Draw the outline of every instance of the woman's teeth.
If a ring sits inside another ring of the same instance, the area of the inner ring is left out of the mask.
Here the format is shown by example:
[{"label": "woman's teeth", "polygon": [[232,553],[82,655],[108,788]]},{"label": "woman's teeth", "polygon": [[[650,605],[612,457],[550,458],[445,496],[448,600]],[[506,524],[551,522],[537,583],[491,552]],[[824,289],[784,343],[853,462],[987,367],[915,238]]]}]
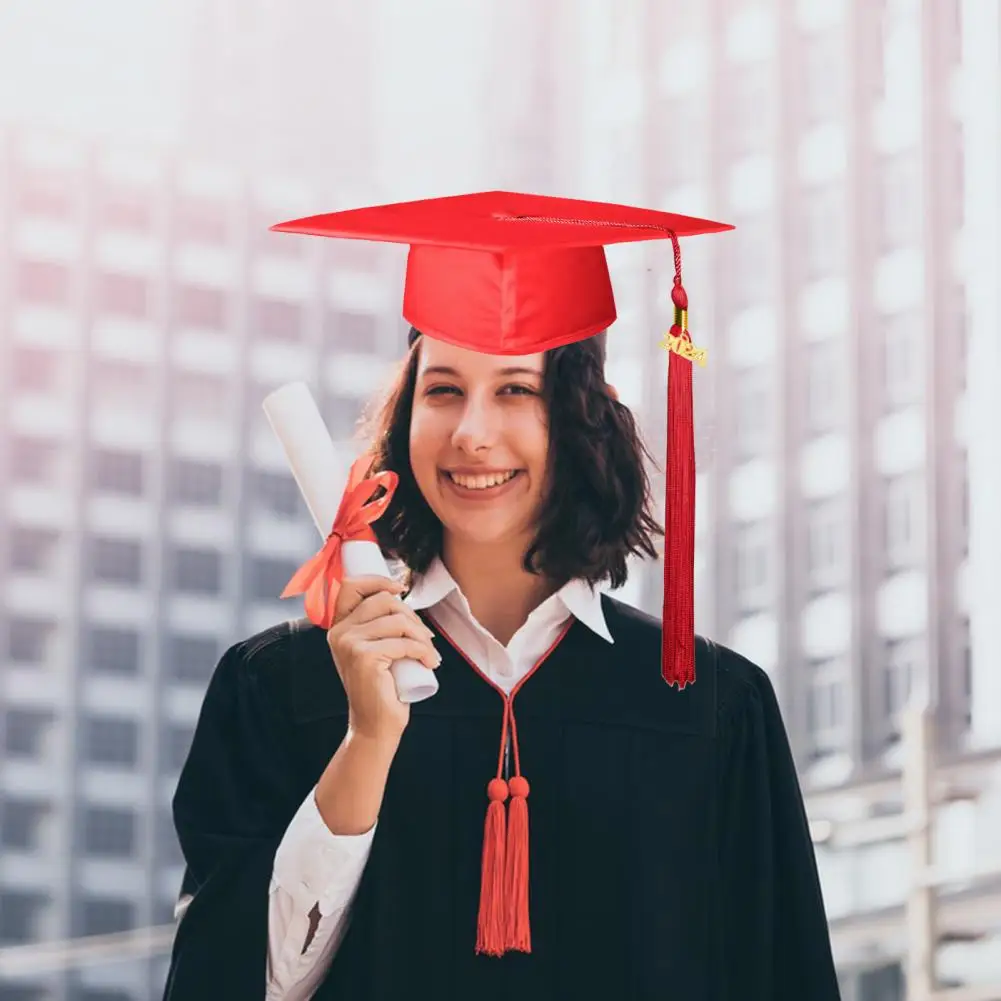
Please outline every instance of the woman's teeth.
[{"label": "woman's teeth", "polygon": [[501,485],[516,476],[517,470],[511,470],[504,473],[498,473],[483,475],[471,476],[454,473],[447,474],[456,484],[466,489],[479,490]]}]

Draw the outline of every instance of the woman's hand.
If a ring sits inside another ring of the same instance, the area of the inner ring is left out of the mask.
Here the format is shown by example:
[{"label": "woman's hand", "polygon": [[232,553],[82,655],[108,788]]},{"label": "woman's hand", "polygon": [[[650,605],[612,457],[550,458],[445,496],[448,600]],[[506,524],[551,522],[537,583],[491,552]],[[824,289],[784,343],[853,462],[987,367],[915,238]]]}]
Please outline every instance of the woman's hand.
[{"label": "woman's hand", "polygon": [[390,668],[396,660],[413,659],[434,670],[440,663],[440,657],[432,643],[433,634],[399,596],[403,586],[388,578],[372,576],[345,579],[341,585],[335,609],[335,623],[327,634],[328,644],[349,701],[349,726],[354,735],[383,744],[396,744],[409,721],[410,707],[399,700]]}]

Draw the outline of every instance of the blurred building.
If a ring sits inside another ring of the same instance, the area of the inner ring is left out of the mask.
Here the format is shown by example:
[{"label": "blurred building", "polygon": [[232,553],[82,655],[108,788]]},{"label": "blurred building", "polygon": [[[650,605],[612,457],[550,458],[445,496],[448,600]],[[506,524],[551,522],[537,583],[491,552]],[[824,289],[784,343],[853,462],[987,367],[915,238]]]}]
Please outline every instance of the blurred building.
[{"label": "blurred building", "polygon": [[[998,328],[999,110],[976,95],[998,92],[998,14],[976,0],[681,0],[497,5],[479,20],[457,1],[447,30],[401,0],[352,9],[333,3],[306,26],[274,3],[211,0],[194,23],[189,142],[199,155],[174,158],[20,132],[5,136],[0,157],[0,618],[0,708],[0,943],[84,935],[169,922],[181,873],[168,807],[212,667],[226,644],[299,611],[274,599],[316,536],[260,407],[268,390],[293,378],[308,381],[347,459],[354,422],[401,352],[400,250],[268,234],[268,223],[329,208],[497,186],[649,205],[736,222],[734,234],[685,242],[693,336],[711,355],[696,377],[699,460],[698,627],[762,664],[777,686],[813,815],[841,822],[899,811],[900,707],[924,684],[934,697],[941,756],[965,784],[984,782],[978,749],[1001,739],[1001,696],[991,598],[1001,591],[1001,468]],[[837,838],[817,844],[847,1001],[898,1001],[909,863],[898,839],[839,849]],[[662,456],[667,360],[655,344],[669,320],[670,254],[660,245],[609,251],[620,316],[612,341],[609,377],[640,417],[655,455]],[[1001,796],[989,795],[942,809],[938,841],[951,895],[944,976],[1001,979],[1001,960],[990,940],[1001,898],[973,869],[1001,859]],[[0,984],[0,1000],[138,1001],[159,996],[166,961],[161,957]],[[624,597],[654,612],[660,603],[660,568],[637,568]],[[461,79],[434,70],[458,39],[469,51]]]}]

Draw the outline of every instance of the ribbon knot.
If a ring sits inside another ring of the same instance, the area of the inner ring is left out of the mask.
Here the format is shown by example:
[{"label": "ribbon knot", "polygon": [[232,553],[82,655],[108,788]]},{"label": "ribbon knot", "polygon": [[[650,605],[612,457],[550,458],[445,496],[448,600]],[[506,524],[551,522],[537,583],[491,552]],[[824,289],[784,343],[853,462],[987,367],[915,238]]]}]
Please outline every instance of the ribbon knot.
[{"label": "ribbon knot", "polygon": [[[321,549],[295,572],[280,596],[284,598],[305,594],[305,613],[313,624],[328,630],[333,624],[337,596],[344,577],[342,546],[347,541],[377,541],[371,525],[387,510],[398,483],[396,472],[384,471],[369,476],[375,456],[367,452],[352,464],[345,490],[333,523]],[[380,487],[386,492],[377,500],[371,500]]]}]

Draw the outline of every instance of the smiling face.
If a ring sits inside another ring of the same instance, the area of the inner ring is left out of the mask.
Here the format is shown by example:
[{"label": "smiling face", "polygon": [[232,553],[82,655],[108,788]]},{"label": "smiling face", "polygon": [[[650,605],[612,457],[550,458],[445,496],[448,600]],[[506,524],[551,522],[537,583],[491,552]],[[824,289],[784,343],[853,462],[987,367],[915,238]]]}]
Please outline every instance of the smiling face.
[{"label": "smiling face", "polygon": [[410,462],[418,487],[453,542],[463,540],[479,544],[509,543],[526,549],[534,534],[541,504],[546,492],[548,443],[547,415],[543,399],[544,355],[510,356],[487,356],[425,337],[421,342],[410,428]]}]

